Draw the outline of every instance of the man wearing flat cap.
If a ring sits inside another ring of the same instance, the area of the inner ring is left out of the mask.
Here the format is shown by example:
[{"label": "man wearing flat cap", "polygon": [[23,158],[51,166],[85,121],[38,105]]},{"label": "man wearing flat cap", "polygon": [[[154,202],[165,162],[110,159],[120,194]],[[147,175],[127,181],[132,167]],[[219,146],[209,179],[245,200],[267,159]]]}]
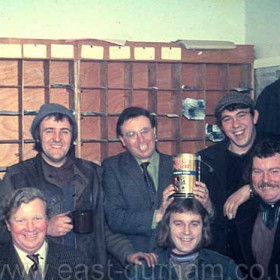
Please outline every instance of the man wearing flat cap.
[{"label": "man wearing flat cap", "polygon": [[[252,191],[247,181],[243,180],[242,176],[245,168],[247,166],[253,147],[258,140],[255,126],[258,119],[258,113],[254,108],[254,102],[247,93],[239,93],[235,92],[222,97],[218,102],[215,109],[215,113],[218,123],[226,137],[223,141],[209,147],[199,152],[202,159],[206,164],[202,164],[201,179],[207,186],[210,193],[210,197],[215,209],[216,217],[212,225],[213,241],[211,248],[221,253],[232,257],[238,264],[243,263],[243,260],[236,231],[236,223],[239,211],[247,211],[250,216],[250,195]],[[243,208],[236,212],[239,206]]]},{"label": "man wearing flat cap", "polygon": [[[119,257],[126,256],[130,250],[130,243],[121,237],[110,233],[107,228],[104,228],[103,194],[101,184],[101,167],[94,163],[74,157],[74,142],[77,136],[77,126],[76,121],[71,111],[62,105],[53,103],[42,105],[31,126],[31,132],[32,136],[35,141],[35,150],[39,152],[36,157],[23,161],[8,168],[6,173],[0,186],[0,202],[7,199],[13,190],[26,187],[31,187],[40,189],[45,195],[47,199],[48,206],[51,210],[47,233],[48,237],[57,243],[61,243],[77,249],[83,253],[90,261],[91,264],[96,264],[96,269],[101,279],[101,275],[105,273],[106,255],[106,242],[109,251],[111,250]],[[93,228],[91,232],[79,234],[74,232],[70,213],[75,210],[89,210],[92,214]],[[0,228],[0,241],[6,241],[9,236],[3,224]]]}]

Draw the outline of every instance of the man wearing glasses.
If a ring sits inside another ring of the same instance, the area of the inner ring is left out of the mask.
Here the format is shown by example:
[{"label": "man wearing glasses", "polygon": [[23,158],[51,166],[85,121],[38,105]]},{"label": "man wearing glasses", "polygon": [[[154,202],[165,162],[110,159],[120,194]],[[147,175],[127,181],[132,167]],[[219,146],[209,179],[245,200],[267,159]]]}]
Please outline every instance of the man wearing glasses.
[{"label": "man wearing glasses", "polygon": [[[108,223],[112,231],[126,234],[131,241],[137,251],[150,252],[153,250],[152,237],[154,236],[156,223],[160,221],[164,213],[166,208],[172,200],[167,198],[175,192],[175,188],[172,184],[172,168],[173,164],[171,156],[157,152],[155,148],[156,130],[155,126],[156,124],[154,116],[144,109],[139,107],[129,107],[122,112],[118,120],[116,131],[122,145],[126,148],[127,152],[122,153],[104,160],[103,165],[104,169],[103,178],[103,182],[105,194],[105,212]],[[144,162],[148,162],[147,170],[149,174],[149,179],[153,181],[149,186],[146,182],[141,165]]]},{"label": "man wearing glasses", "polygon": [[[139,107],[129,107],[122,112],[118,120],[116,131],[121,142],[127,151],[104,160],[103,165],[103,183],[105,195],[105,214],[110,228],[113,232],[125,234],[132,244],[135,250],[147,253],[153,252],[155,247],[154,238],[156,233],[155,230],[157,223],[161,221],[167,207],[173,200],[172,195],[176,192],[176,188],[172,184],[172,177],[173,161],[171,156],[163,154],[157,151],[155,147],[156,133],[156,123],[154,115],[151,115],[149,111]],[[204,183],[197,182],[198,188],[193,192],[199,192],[203,204],[209,203],[208,192]]]}]

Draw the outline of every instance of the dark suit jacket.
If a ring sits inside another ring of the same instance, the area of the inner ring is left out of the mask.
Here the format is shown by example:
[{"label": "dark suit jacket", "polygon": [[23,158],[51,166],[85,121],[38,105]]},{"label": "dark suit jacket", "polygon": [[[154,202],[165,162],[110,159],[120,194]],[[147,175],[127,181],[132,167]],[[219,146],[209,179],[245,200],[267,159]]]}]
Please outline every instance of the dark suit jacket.
[{"label": "dark suit jacket", "polygon": [[[252,214],[252,211],[250,216],[247,211],[240,211],[239,221],[237,223],[238,233],[243,255],[244,257],[246,268],[248,269],[247,273],[250,275],[249,279],[260,279],[255,266],[254,265],[256,262],[253,255],[251,245],[251,239],[252,237],[254,224],[258,213],[259,198],[255,198],[253,202],[254,204],[254,210]],[[269,279],[275,280],[280,278],[280,223],[278,220],[277,228],[275,233],[273,249],[269,263],[268,272],[268,276],[272,278]],[[255,276],[255,278],[252,277]]]},{"label": "dark suit jacket", "polygon": [[146,184],[144,180],[143,174],[135,158],[129,153],[125,152],[107,159],[103,163],[103,183],[105,195],[105,212],[109,227],[114,232],[126,234],[137,251],[142,251],[149,252],[153,250],[155,231],[151,229],[154,211],[160,207],[162,200],[162,195],[163,191],[172,181],[172,173],[173,161],[171,156],[160,154],[158,181],[158,189],[154,205],[152,204]]},{"label": "dark suit jacket", "polygon": [[[87,277],[88,275],[86,269],[88,269],[88,263],[84,257],[84,256],[74,249],[49,241],[48,244],[48,249],[45,270],[45,280],[64,279],[88,279]],[[9,242],[0,244],[0,280],[11,280],[18,279],[16,280],[24,279],[26,275],[12,242]],[[75,274],[78,273],[78,276]]]}]

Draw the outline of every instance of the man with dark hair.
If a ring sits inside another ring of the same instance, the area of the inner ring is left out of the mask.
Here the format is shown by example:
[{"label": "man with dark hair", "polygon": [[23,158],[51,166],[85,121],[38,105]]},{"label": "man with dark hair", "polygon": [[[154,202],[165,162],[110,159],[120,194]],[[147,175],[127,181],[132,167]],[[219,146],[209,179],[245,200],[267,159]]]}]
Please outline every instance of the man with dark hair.
[{"label": "man with dark hair", "polygon": [[257,195],[254,199],[254,212],[250,215],[246,212],[241,211],[242,216],[239,220],[238,227],[242,250],[249,276],[254,279],[280,279],[280,225],[279,221],[280,209],[280,142],[273,140],[266,140],[257,144],[254,151],[253,150],[251,165],[248,173],[251,177],[251,183],[254,191]]},{"label": "man with dark hair", "polygon": [[[155,231],[157,223],[160,222],[167,206],[172,202],[173,198],[171,196],[177,191],[176,187],[172,185],[172,181],[173,158],[157,151],[155,147],[156,141],[156,125],[155,116],[145,109],[138,107],[128,107],[123,111],[119,117],[116,128],[117,134],[122,144],[128,151],[104,160],[103,164],[104,170],[103,177],[103,181],[105,196],[105,214],[110,228],[113,232],[125,234],[131,242],[136,251],[142,251],[148,253],[153,251],[155,247]],[[209,211],[212,211],[212,206],[208,195],[208,191],[204,183],[196,182],[196,186],[194,189],[194,195],[198,197]]]},{"label": "man with dark hair", "polygon": [[199,201],[195,199],[185,199],[177,198],[168,206],[162,220],[157,236],[157,241],[160,247],[157,252],[158,254],[158,260],[153,269],[146,266],[141,267],[137,266],[131,271],[130,279],[140,280],[143,279],[183,280],[188,279],[241,279],[242,277],[239,270],[233,260],[208,249],[204,249],[210,244],[210,223],[208,213]]},{"label": "man with dark hair", "polygon": [[255,125],[258,119],[258,113],[254,108],[254,102],[247,93],[232,93],[222,97],[218,102],[215,109],[215,114],[218,122],[226,137],[223,141],[207,148],[199,152],[203,162],[207,162],[207,165],[202,164],[201,175],[201,179],[207,186],[209,190],[211,200],[214,206],[216,215],[214,223],[212,224],[213,240],[212,249],[231,257],[238,263],[243,263],[243,260],[236,232],[236,227],[235,223],[237,214],[237,209],[241,204],[249,210],[249,204],[242,204],[249,199],[252,191],[248,181],[244,181],[242,177],[245,168],[249,161],[251,152],[255,143],[257,142],[257,138]]},{"label": "man with dark hair", "polygon": [[4,206],[2,219],[6,222],[12,241],[0,244],[0,279],[6,280],[19,279],[88,279],[88,272],[90,268],[86,259],[83,254],[72,248],[52,242],[46,239],[48,220],[47,212],[48,212],[46,199],[41,191],[36,188],[25,188],[15,190],[11,195]]},{"label": "man with dark hair", "polygon": [[[121,262],[125,262],[128,255],[135,252],[132,246],[125,236],[113,234],[105,227],[103,201],[103,193],[101,181],[101,167],[94,163],[74,157],[74,153],[70,152],[74,150],[74,142],[77,136],[77,126],[76,121],[71,111],[62,105],[53,103],[42,105],[31,126],[31,132],[32,136],[35,141],[35,149],[39,152],[36,157],[21,162],[8,168],[6,173],[0,186],[0,201],[5,201],[13,190],[25,187],[32,187],[40,189],[47,197],[48,206],[51,210],[47,233],[49,238],[58,243],[62,243],[75,248],[82,252],[89,259],[91,263],[99,266],[100,273],[105,274],[106,266],[106,244],[109,251],[117,257]],[[93,229],[91,233],[79,234],[74,232],[70,213],[75,210],[90,210],[92,214]],[[0,228],[0,242],[9,238],[3,224]]]}]

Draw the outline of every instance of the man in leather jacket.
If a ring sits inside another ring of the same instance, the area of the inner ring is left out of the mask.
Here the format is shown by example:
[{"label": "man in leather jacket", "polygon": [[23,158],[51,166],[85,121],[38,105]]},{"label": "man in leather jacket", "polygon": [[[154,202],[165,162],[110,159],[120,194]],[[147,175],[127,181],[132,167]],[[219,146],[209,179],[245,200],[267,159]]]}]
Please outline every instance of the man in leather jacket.
[{"label": "man in leather jacket", "polygon": [[[103,195],[101,179],[102,168],[95,163],[77,158],[73,154],[74,142],[77,136],[77,126],[76,121],[71,111],[60,104],[51,103],[42,105],[31,126],[31,132],[32,136],[35,141],[35,150],[39,151],[35,157],[21,162],[8,168],[6,173],[0,186],[0,201],[3,202],[10,194],[13,190],[26,187],[38,188],[43,192],[47,199],[48,206],[51,210],[47,233],[48,237],[55,242],[67,245],[75,248],[82,252],[90,261],[96,274],[102,279],[106,273],[106,248],[124,264],[128,255],[135,252],[127,239],[119,235],[112,234],[105,225],[103,205]],[[91,233],[78,234],[73,231],[71,212],[75,210],[92,210],[92,215],[93,229]],[[4,224],[0,225],[0,242],[9,240],[9,235]]]}]

